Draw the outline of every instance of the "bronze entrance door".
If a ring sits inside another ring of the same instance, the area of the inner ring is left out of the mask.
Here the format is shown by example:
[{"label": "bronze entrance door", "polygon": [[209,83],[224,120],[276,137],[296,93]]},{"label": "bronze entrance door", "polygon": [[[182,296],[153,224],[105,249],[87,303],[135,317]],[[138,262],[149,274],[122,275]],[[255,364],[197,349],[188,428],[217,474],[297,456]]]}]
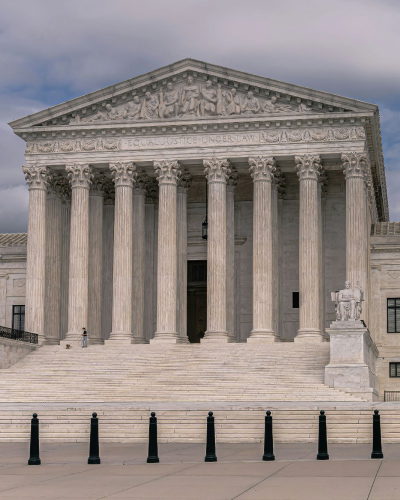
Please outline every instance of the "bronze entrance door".
[{"label": "bronze entrance door", "polygon": [[201,338],[203,338],[206,330],[207,322],[207,261],[188,261],[188,295],[187,328],[188,336],[190,343],[199,343]]}]

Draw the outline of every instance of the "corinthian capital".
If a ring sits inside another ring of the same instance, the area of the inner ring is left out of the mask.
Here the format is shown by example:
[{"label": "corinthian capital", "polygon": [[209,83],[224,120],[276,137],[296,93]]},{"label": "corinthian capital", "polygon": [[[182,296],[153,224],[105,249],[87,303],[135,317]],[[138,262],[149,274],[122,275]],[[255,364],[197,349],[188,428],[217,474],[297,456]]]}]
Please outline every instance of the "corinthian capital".
[{"label": "corinthian capital", "polygon": [[65,200],[69,198],[70,194],[70,187],[69,182],[67,178],[60,175],[55,175],[51,175],[47,185],[48,191],[48,196],[55,196]]},{"label": "corinthian capital", "polygon": [[249,170],[254,182],[260,181],[264,181],[271,182],[274,176],[273,174],[276,170],[275,161],[273,157],[267,157],[259,156],[257,157],[249,158]]},{"label": "corinthian capital", "polygon": [[66,165],[66,171],[68,175],[72,189],[79,187],[89,189],[91,185],[93,177],[93,173],[92,169],[89,164],[72,164],[70,165]]},{"label": "corinthian capital", "polygon": [[51,171],[49,167],[38,165],[33,165],[29,166],[23,166],[23,172],[28,185],[29,191],[34,189],[39,190],[46,190],[49,182],[51,178]]},{"label": "corinthian capital", "polygon": [[131,162],[121,162],[117,163],[111,163],[109,167],[111,172],[111,176],[114,181],[115,187],[119,187],[124,186],[132,188],[134,183],[136,179],[137,172],[137,168],[135,164]]},{"label": "corinthian capital", "polygon": [[154,166],[159,184],[170,184],[177,185],[179,179],[181,178],[182,172],[179,162],[175,161],[160,160],[154,162]]},{"label": "corinthian capital", "polygon": [[187,189],[190,187],[192,180],[192,175],[186,170],[182,170],[182,174],[179,180],[178,181],[178,187],[183,189]]},{"label": "corinthian capital", "polygon": [[203,164],[205,168],[204,172],[206,175],[208,183],[217,182],[221,182],[226,183],[229,175],[231,172],[229,161],[226,159],[221,159],[213,158],[209,160],[203,160]]},{"label": "corinthian capital", "polygon": [[300,181],[307,180],[313,180],[318,181],[321,169],[321,160],[319,155],[314,155],[307,154],[300,156],[295,156],[295,169],[297,172]]},{"label": "corinthian capital", "polygon": [[369,169],[369,162],[368,157],[366,153],[361,153],[351,152],[348,154],[342,154],[341,158],[342,160],[342,165],[346,178],[364,178],[368,175]]},{"label": "corinthian capital", "polygon": [[234,190],[236,186],[239,179],[239,175],[236,169],[235,168],[231,168],[231,170],[228,176],[227,182],[227,186]]},{"label": "corinthian capital", "polygon": [[104,196],[105,187],[107,183],[107,179],[105,175],[97,172],[95,172],[93,176],[90,195],[93,196]]}]

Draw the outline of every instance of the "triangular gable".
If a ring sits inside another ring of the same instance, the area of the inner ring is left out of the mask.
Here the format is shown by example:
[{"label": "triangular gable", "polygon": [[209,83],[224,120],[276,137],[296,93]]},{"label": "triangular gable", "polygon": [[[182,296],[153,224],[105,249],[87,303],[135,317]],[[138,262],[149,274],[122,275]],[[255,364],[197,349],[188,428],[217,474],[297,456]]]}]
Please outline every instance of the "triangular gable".
[{"label": "triangular gable", "polygon": [[96,125],[104,122],[111,123],[148,122],[208,118],[234,118],[295,116],[319,114],[358,112],[375,112],[378,106],[298,86],[190,59],[184,60],[106,88],[85,95],[9,123],[13,129],[40,126]]}]

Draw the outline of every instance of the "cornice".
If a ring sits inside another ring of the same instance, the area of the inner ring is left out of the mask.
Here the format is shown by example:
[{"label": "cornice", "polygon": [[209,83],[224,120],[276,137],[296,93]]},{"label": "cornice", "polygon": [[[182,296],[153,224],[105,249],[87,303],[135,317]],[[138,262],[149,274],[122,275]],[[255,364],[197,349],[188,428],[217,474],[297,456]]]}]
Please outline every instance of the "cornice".
[{"label": "cornice", "polygon": [[194,77],[209,79],[215,82],[252,91],[256,94],[263,93],[267,95],[273,92],[284,97],[313,101],[327,107],[369,111],[376,111],[376,105],[363,102],[352,99],[283,82],[276,80],[190,59],[186,59],[153,71],[90,93],[9,123],[11,127],[28,126],[52,119],[56,116],[67,122],[67,115],[79,110],[83,107],[89,107],[107,103],[113,104],[120,100],[126,100],[130,92],[138,91],[155,90],[159,84],[165,84],[170,79],[173,83],[181,75],[184,79],[189,74]]}]

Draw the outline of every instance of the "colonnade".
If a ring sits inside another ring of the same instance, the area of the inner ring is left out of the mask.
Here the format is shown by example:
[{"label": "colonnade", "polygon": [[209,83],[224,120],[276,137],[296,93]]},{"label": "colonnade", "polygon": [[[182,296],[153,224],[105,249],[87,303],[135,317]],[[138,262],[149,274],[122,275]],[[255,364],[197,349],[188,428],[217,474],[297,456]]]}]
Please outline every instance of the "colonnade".
[{"label": "colonnade", "polygon": [[[26,301],[26,330],[39,334],[40,341],[57,342],[45,314],[66,315],[64,294],[54,285],[68,275],[68,329],[65,340],[69,342],[80,338],[83,325],[91,324],[91,342],[101,342],[102,250],[104,179],[88,164],[65,165],[68,178],[53,175],[49,167],[35,164],[23,168],[29,187],[29,206]],[[111,163],[109,167],[115,189],[112,309],[112,326],[108,343],[144,343],[145,289],[145,200],[147,179],[132,162]],[[186,192],[192,176],[177,161],[161,160],[154,162],[159,191],[157,286],[157,329],[151,342],[187,342],[186,326],[187,232]],[[207,329],[203,342],[232,342],[234,290],[234,187],[238,177],[227,158],[212,158],[203,160],[208,185],[207,294]],[[274,157],[259,156],[248,159],[250,174],[253,180],[253,327],[248,342],[274,342],[279,340],[278,324],[279,304],[275,293],[279,260],[277,227],[278,207],[277,185],[279,178]],[[322,167],[319,155],[305,154],[294,158],[300,186],[299,253],[300,327],[295,341],[322,341],[321,321],[322,239],[320,175]],[[341,157],[346,177],[346,275],[355,285],[358,280],[365,290],[368,284],[368,218],[366,182],[370,170],[366,154],[350,153]],[[53,192],[67,187],[71,190],[70,222],[58,204],[45,203],[50,184]],[[62,258],[61,229],[63,220],[67,222],[70,242],[68,262],[59,267],[52,264]],[[45,286],[45,273],[50,286]]]}]

